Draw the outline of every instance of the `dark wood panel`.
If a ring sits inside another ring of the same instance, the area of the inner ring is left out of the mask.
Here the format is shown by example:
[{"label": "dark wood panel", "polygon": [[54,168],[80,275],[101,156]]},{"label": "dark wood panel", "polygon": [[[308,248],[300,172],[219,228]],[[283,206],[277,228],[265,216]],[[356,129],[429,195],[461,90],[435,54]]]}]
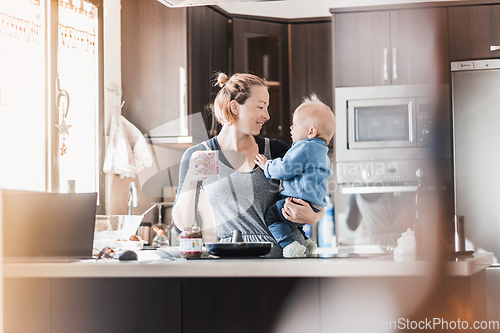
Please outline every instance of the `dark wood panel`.
[{"label": "dark wood panel", "polygon": [[[264,126],[261,135],[282,140],[290,144],[290,140],[288,128],[290,123],[289,112],[289,79],[288,56],[288,30],[286,24],[253,20],[235,18],[232,22],[233,29],[232,33],[233,61],[233,73],[249,72],[262,77],[266,74],[262,71],[263,66],[255,66],[260,60],[264,53],[268,49],[277,49],[277,57],[271,52],[270,68],[269,70],[270,74],[278,72],[278,80],[274,76],[269,79],[278,81],[280,86],[274,86],[270,87],[270,104],[269,109],[270,119]],[[249,41],[257,43],[259,38],[263,38],[259,48],[250,48]]]},{"label": "dark wood panel", "polygon": [[181,332],[180,291],[180,279],[134,278],[118,278],[114,279],[102,278],[89,279],[77,278],[70,279],[52,279],[51,303],[52,309],[52,333],[74,333],[145,332],[152,333]]},{"label": "dark wood panel", "polygon": [[452,7],[448,9],[449,16],[450,48],[450,57],[451,61],[496,58],[500,57],[500,51],[490,51],[490,46],[500,46],[500,5],[485,5],[481,6],[468,6]]},{"label": "dark wood panel", "polygon": [[51,312],[50,307],[51,303],[50,296],[50,279],[16,278],[5,278],[3,288],[3,300],[4,314],[3,331],[6,333],[51,333]]},{"label": "dark wood panel", "polygon": [[290,56],[291,60],[291,112],[307,97],[314,93],[326,104],[333,109],[332,49],[331,22],[322,22],[320,23],[313,23],[295,24],[291,25],[291,52]]},{"label": "dark wood panel", "polygon": [[[384,79],[384,64],[389,65],[388,60],[384,62],[384,48],[389,53],[390,43],[390,27],[389,12],[361,12],[359,13],[344,13],[335,15],[336,46],[336,84],[343,87],[350,86],[361,86],[382,85],[390,83],[389,78]],[[391,75],[389,66],[387,69],[387,76]]]},{"label": "dark wood panel", "polygon": [[331,23],[311,23],[308,28],[308,40],[309,42],[307,46],[308,54],[308,77],[309,89],[308,94],[316,93],[321,100],[331,108],[333,109],[333,99],[332,56],[332,46]]},{"label": "dark wood panel", "polygon": [[121,60],[123,99],[125,103],[121,113],[144,133],[169,121],[179,118],[181,103],[180,68],[187,70],[187,8],[169,8],[155,0],[123,0],[121,14]]},{"label": "dark wood panel", "polygon": [[[445,83],[449,82],[448,26],[446,8],[426,8],[424,9],[419,9],[395,11],[391,12],[391,78],[392,84],[412,84]],[[395,68],[392,66],[394,59],[392,51],[396,50]]]},{"label": "dark wood panel", "polygon": [[201,279],[182,279],[182,310],[183,316],[182,321],[183,333],[190,333],[201,332],[260,333],[271,332],[280,312],[280,309],[297,282],[298,278],[229,278],[223,279],[209,278]]},{"label": "dark wood panel", "polygon": [[209,107],[218,92],[219,88],[213,86],[213,81],[217,72],[223,72],[228,74],[229,68],[229,27],[228,18],[210,7],[203,7],[192,7],[188,9],[189,76],[189,106],[190,114],[201,112],[204,120],[207,131],[209,131],[212,125],[212,119]]}]

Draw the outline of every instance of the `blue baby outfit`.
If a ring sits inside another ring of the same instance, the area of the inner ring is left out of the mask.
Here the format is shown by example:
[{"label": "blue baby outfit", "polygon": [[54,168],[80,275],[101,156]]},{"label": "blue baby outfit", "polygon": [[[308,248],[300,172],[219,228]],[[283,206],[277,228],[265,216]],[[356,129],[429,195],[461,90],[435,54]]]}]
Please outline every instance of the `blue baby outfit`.
[{"label": "blue baby outfit", "polygon": [[295,240],[291,231],[290,226],[300,227],[304,225],[286,220],[281,211],[284,205],[286,197],[300,198],[308,202],[315,212],[319,210],[327,205],[326,196],[328,189],[328,179],[333,173],[330,168],[330,160],[327,154],[328,148],[324,140],[316,138],[312,138],[295,142],[287,152],[283,158],[277,158],[266,162],[264,169],[265,176],[269,178],[282,180],[283,191],[281,191],[279,200],[274,205],[269,208],[265,219],[269,229],[278,243],[284,248]]},{"label": "blue baby outfit", "polygon": [[269,178],[282,180],[283,189],[281,195],[302,199],[321,207],[326,207],[326,197],[328,184],[327,180],[332,174],[330,167],[330,160],[327,154],[328,148],[324,140],[316,138],[312,138],[294,142],[283,158],[279,158],[267,161],[264,170],[265,176]]}]

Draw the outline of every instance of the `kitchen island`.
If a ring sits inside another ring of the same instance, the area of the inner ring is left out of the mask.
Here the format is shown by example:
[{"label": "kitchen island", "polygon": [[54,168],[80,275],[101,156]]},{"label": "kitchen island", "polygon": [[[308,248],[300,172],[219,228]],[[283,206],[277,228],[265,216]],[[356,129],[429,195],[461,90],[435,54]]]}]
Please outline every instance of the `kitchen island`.
[{"label": "kitchen island", "polygon": [[[63,263],[57,262],[31,263],[12,263],[4,264],[4,278],[148,278],[167,278],[236,277],[254,278],[267,277],[298,277],[302,278],[321,277],[385,277],[424,276],[428,275],[433,267],[433,262],[425,260],[417,260],[395,261],[391,254],[377,253],[365,253],[352,258],[347,257],[337,258],[253,259],[194,259],[188,260],[179,258],[171,259],[147,259],[136,261],[120,261],[112,259],[97,260],[93,259]],[[484,269],[493,263],[493,253],[479,253],[470,258],[461,258],[445,262],[448,275],[455,276],[470,276]]]},{"label": "kitchen island", "polygon": [[[88,260],[64,263],[55,262],[35,263],[3,263],[5,308],[5,332],[203,332],[269,332],[280,317],[280,309],[300,294],[303,301],[314,315],[306,319],[311,332],[327,332],[330,327],[332,300],[336,286],[343,286],[343,291],[357,285],[364,289],[368,282],[370,290],[379,290],[394,286],[394,294],[408,299],[408,289],[413,289],[414,295],[423,295],[432,283],[436,265],[427,260],[407,261],[394,261],[392,254],[359,254],[355,258],[255,259],[203,259],[199,260],[171,259],[142,260],[125,262],[112,259],[104,260]],[[493,261],[492,253],[479,253],[470,258],[458,259],[439,264],[449,277],[447,284],[463,302],[473,304],[478,313],[486,313],[485,270]]]}]

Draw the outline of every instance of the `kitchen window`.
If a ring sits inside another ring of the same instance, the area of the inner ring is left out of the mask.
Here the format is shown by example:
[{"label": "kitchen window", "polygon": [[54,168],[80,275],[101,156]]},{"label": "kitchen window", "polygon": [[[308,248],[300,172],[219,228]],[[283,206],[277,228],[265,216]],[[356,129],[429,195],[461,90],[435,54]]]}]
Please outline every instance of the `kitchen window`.
[{"label": "kitchen window", "polygon": [[102,104],[102,70],[100,50],[102,10],[95,0],[19,0],[0,3],[0,187],[7,188],[56,192],[66,192],[68,180],[75,180],[76,192],[99,192],[103,180],[99,173],[101,162],[103,117]]}]

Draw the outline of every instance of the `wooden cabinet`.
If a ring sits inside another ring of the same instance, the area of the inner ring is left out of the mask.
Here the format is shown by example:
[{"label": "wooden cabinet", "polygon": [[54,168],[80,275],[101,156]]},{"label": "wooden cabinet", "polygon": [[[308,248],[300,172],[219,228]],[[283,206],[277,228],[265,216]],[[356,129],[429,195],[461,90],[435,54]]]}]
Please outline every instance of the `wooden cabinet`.
[{"label": "wooden cabinet", "polygon": [[[215,73],[220,71],[229,73],[229,18],[211,7],[169,8],[155,0],[122,0],[122,81],[124,106],[121,113],[144,133],[164,124],[188,115],[201,112],[208,133],[213,123],[208,107],[215,97],[218,89],[211,84]],[[180,131],[175,134],[169,126],[169,133],[156,131],[155,136],[171,136],[186,135]]]},{"label": "wooden cabinet", "polygon": [[336,86],[362,86],[400,84],[449,83],[447,15],[445,8],[424,8],[404,10],[338,13],[334,15],[335,27]]},{"label": "wooden cabinet", "polygon": [[291,71],[290,76],[290,88],[291,112],[307,97],[314,93],[326,104],[333,110],[332,57],[332,36],[331,21],[326,22],[298,23],[290,25],[290,67]]},{"label": "wooden cabinet", "polygon": [[451,7],[448,9],[449,17],[450,45],[450,61],[498,58],[500,57],[500,5],[488,5],[466,6]]},{"label": "wooden cabinet", "polygon": [[236,18],[232,21],[233,45],[233,73],[243,72],[252,73],[268,80],[270,98],[269,113],[271,119],[264,125],[261,135],[267,137],[279,139],[290,144],[289,127],[290,122],[289,105],[289,95],[288,40],[287,24],[282,23]]},{"label": "wooden cabinet", "polygon": [[[7,333],[108,333],[120,332],[125,333],[141,332],[156,333],[239,332],[270,332],[281,314],[280,310],[286,303],[299,281],[315,281],[319,279],[278,278],[151,278],[5,278],[4,283],[4,323],[3,331]],[[318,290],[314,294],[320,294]]]},{"label": "wooden cabinet", "polygon": [[169,332],[182,333],[181,295],[181,278],[143,278],[5,278],[4,283],[4,333],[29,333],[33,332],[50,333],[59,333],[120,332],[125,333],[140,332],[160,333]]},{"label": "wooden cabinet", "polygon": [[[187,113],[186,105],[187,57],[187,8],[169,8],[155,0],[121,0],[121,58],[123,99],[125,103],[122,110],[123,115],[144,133],[168,122],[177,119],[183,114]],[[179,135],[176,133],[164,133],[168,135]]]},{"label": "wooden cabinet", "polygon": [[[294,288],[302,282],[319,279],[279,278],[182,278],[182,300],[181,304],[182,320],[182,332],[189,333],[206,332],[229,333],[250,333],[273,332],[276,324],[288,299],[293,295]],[[316,304],[309,304],[313,308],[317,309]]]},{"label": "wooden cabinet", "polygon": [[[201,112],[209,138],[217,133],[221,126],[215,123],[209,108],[220,88],[212,85],[217,72],[229,74],[242,72],[253,73],[268,80],[270,100],[270,120],[264,126],[261,135],[291,143],[289,129],[292,110],[307,96],[314,92],[328,105],[332,107],[332,53],[331,22],[286,23],[243,18],[233,18],[213,7],[168,8],[155,0],[123,0],[121,13],[122,59],[123,115],[144,133],[186,115]],[[155,133],[156,136],[176,136],[182,133]],[[291,82],[290,75],[295,79]]]},{"label": "wooden cabinet", "polygon": [[188,102],[190,114],[201,112],[203,117],[207,132],[211,137],[218,133],[220,127],[212,116],[209,107],[220,88],[212,84],[218,72],[223,72],[229,75],[229,45],[230,31],[229,18],[223,14],[210,7],[199,6],[188,8],[188,52],[189,56],[188,63],[189,72],[188,89]]}]

